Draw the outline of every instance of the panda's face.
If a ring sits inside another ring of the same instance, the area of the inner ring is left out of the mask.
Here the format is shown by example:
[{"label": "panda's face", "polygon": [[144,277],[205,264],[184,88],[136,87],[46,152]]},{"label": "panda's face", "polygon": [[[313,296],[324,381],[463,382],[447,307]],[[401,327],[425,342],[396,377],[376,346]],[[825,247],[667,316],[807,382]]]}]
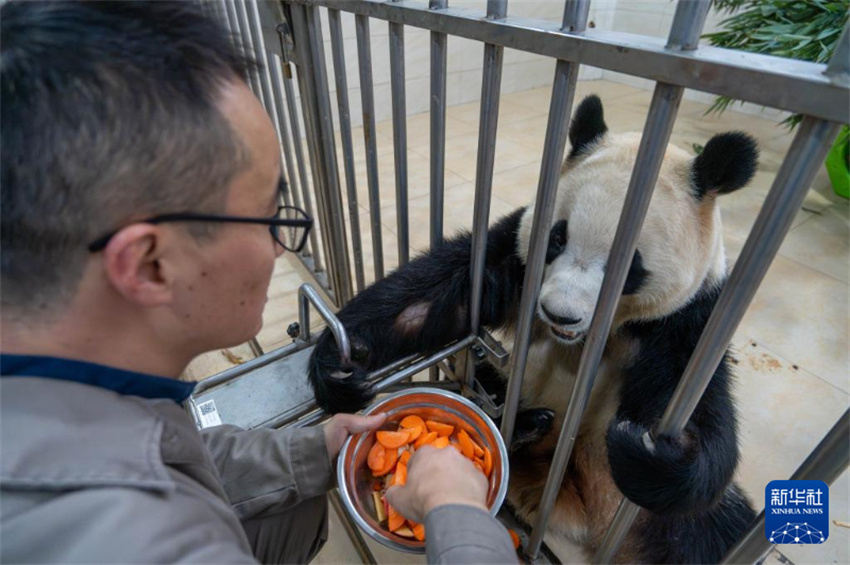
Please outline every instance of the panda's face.
[{"label": "panda's face", "polygon": [[[755,145],[735,148],[741,155],[730,154],[728,144],[718,149],[718,142],[710,142],[698,160],[672,145],[667,150],[615,317],[615,327],[630,320],[659,318],[684,306],[704,284],[719,284],[726,275],[719,210],[716,203],[716,193],[734,190],[748,181],[755,167]],[[550,336],[557,341],[569,345],[582,341],[591,323],[640,142],[640,134],[609,135],[600,114],[598,121],[603,127],[589,142],[573,134],[586,100],[579,109],[570,132],[573,150],[566,162],[560,182],[549,237],[543,280],[537,308],[538,317],[550,327]],[[750,168],[734,180],[739,186],[730,187],[727,176],[721,178],[727,185],[705,187],[703,167],[708,167],[716,173],[718,167],[740,164],[742,159]],[[534,209],[530,206],[521,222],[519,244],[521,256],[526,257]]]}]

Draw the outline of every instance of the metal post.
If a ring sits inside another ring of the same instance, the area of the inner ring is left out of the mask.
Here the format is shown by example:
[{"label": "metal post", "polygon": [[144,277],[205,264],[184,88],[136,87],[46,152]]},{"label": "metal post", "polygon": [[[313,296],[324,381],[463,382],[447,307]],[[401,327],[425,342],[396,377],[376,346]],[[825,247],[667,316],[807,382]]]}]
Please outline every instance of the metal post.
[{"label": "metal post", "polygon": [[[470,328],[473,335],[478,335],[480,328],[480,314],[483,291],[483,279],[486,262],[487,233],[489,219],[501,83],[503,55],[503,47],[486,43],[484,53],[482,90],[480,110],[480,122],[476,171],[475,198],[472,233],[472,242],[470,321]],[[505,19],[507,11],[507,0],[487,0],[487,19]],[[465,367],[464,378],[467,385],[472,387],[475,371],[474,356],[468,354]]]},{"label": "metal post", "polygon": [[[501,428],[501,432],[508,448],[510,448],[531,338],[531,332],[542,281],[549,230],[551,224],[561,167],[564,157],[569,120],[573,103],[579,65],[571,62],[558,60],[555,73],[542,161],[535,206],[531,240],[528,253],[516,334],[511,360],[511,364]],[[571,0],[565,7],[562,31],[585,32],[590,0]]]},{"label": "metal post", "polygon": [[335,488],[328,492],[328,498],[347,534],[351,542],[361,561],[365,565],[377,565],[377,562],[356,524],[344,507],[341,496],[338,489]]},{"label": "metal post", "polygon": [[299,86],[302,90],[301,100],[306,109],[305,117],[308,131],[309,145],[315,157],[311,161],[325,244],[325,255],[330,265],[328,273],[337,307],[343,307],[353,296],[347,250],[344,218],[339,187],[335,145],[322,38],[318,10],[315,6],[292,5],[294,31],[296,32],[297,50],[301,61]]},{"label": "metal post", "polygon": [[301,198],[297,189],[296,174],[296,169],[292,157],[292,153],[289,136],[290,134],[284,107],[284,100],[281,83],[282,81],[282,69],[279,56],[272,52],[270,57],[271,65],[270,70],[274,104],[277,109],[278,128],[287,170],[289,174],[289,183],[294,206],[302,208]]},{"label": "metal post", "polygon": [[[850,464],[850,448],[848,448],[848,437],[850,437],[850,410],[847,410],[792,476],[790,480],[820,480],[828,484],[833,483]],[[765,535],[765,515],[763,510],[747,533],[729,552],[720,563],[727,564],[750,564],[758,562],[773,546]]]},{"label": "metal post", "polygon": [[390,21],[389,26],[389,38],[392,100],[394,154],[396,189],[396,199],[399,266],[403,266],[409,262],[409,229],[408,206],[408,175],[407,150],[406,105],[404,55],[404,25]]},{"label": "metal post", "polygon": [[374,270],[376,282],[384,277],[384,268],[382,242],[382,234],[376,139],[376,128],[375,121],[369,19],[365,16],[357,15],[355,19],[361,92],[361,101],[363,116],[363,128],[366,157],[367,180],[369,191],[370,219],[372,238]]},{"label": "metal post", "polygon": [[[283,58],[281,65],[280,72],[275,71],[279,77],[281,72],[284,78],[283,82],[292,131],[292,137],[298,170],[298,177],[305,211],[311,218],[315,218],[309,187],[309,181],[306,169],[302,138],[297,107],[295,101],[295,94],[292,85],[293,78],[290,60],[290,47],[291,31],[286,21],[278,25],[277,29],[281,43],[281,51]],[[322,250],[319,244],[317,234],[319,230],[314,228],[310,232],[310,246],[312,250],[314,270],[318,273],[324,270],[322,255]],[[278,64],[277,57],[273,57],[273,61]]]},{"label": "metal post", "polygon": [[[239,18],[236,12],[235,5],[235,0],[223,0],[230,24],[231,24],[232,37],[235,47],[239,53],[245,53],[245,43],[242,36]],[[252,73],[246,70],[245,77],[246,82],[250,87],[252,84]]]},{"label": "metal post", "polygon": [[[256,60],[256,52],[251,33],[250,25],[244,0],[235,0],[234,3],[239,23],[241,36],[246,54],[254,54]],[[255,95],[264,107],[267,108],[266,102],[263,93],[258,70],[255,70],[249,73],[250,77],[251,85]]]},{"label": "metal post", "polygon": [[355,272],[357,291],[362,290],[365,286],[363,258],[357,193],[349,105],[342,30],[339,10],[329,9],[328,15],[335,75],[341,139],[343,151],[343,158],[347,189],[349,217],[351,228],[352,247],[354,254]]},{"label": "metal post", "polygon": [[[430,244],[432,251],[442,243],[443,235],[443,216],[445,180],[445,139],[446,117],[446,83],[447,61],[447,34],[433,31],[430,35],[431,57],[430,138],[430,175],[431,179],[430,218]],[[436,10],[445,9],[448,5],[448,0],[430,0],[429,9]]]}]

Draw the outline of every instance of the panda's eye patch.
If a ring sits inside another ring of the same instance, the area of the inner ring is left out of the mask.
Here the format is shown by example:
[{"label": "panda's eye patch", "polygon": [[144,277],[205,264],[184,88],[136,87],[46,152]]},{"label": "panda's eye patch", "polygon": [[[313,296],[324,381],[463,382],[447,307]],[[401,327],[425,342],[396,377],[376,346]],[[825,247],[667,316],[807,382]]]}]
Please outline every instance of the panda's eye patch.
[{"label": "panda's eye patch", "polygon": [[566,247],[567,241],[567,221],[562,219],[555,224],[550,231],[549,241],[546,256],[546,264],[550,264],[555,258],[563,252]]},{"label": "panda's eye patch", "polygon": [[623,289],[623,295],[633,295],[638,293],[644,285],[649,274],[644,265],[642,256],[639,250],[636,250]]}]

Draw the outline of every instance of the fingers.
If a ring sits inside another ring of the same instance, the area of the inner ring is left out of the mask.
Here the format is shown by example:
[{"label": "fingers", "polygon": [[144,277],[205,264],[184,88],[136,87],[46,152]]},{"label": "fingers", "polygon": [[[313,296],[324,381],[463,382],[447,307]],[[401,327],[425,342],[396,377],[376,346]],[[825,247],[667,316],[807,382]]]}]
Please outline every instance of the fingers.
[{"label": "fingers", "polygon": [[366,417],[362,416],[345,414],[340,414],[334,417],[342,418],[345,429],[351,434],[361,433],[374,430],[383,425],[387,417],[386,413],[381,413]]}]

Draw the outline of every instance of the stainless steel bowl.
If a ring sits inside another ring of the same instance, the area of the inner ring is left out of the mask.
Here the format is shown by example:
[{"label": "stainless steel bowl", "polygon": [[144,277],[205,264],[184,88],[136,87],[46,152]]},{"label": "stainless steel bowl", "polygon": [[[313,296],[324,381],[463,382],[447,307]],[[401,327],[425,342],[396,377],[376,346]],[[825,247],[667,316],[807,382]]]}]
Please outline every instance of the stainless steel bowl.
[{"label": "stainless steel bowl", "polygon": [[[490,485],[487,503],[494,517],[504,501],[508,483],[508,460],[506,448],[498,429],[487,415],[470,401],[456,394],[435,388],[417,388],[392,394],[379,400],[364,411],[366,415],[385,412],[389,415],[383,429],[396,429],[400,420],[410,414],[453,424],[458,429],[463,429],[480,445],[488,447],[493,454],[493,470],[489,479]],[[363,531],[379,543],[396,550],[413,553],[425,553],[425,543],[397,535],[383,528],[376,519],[372,499],[372,477],[367,465],[367,456],[376,439],[373,432],[350,437],[342,446],[337,465],[338,484],[345,508]]]}]

